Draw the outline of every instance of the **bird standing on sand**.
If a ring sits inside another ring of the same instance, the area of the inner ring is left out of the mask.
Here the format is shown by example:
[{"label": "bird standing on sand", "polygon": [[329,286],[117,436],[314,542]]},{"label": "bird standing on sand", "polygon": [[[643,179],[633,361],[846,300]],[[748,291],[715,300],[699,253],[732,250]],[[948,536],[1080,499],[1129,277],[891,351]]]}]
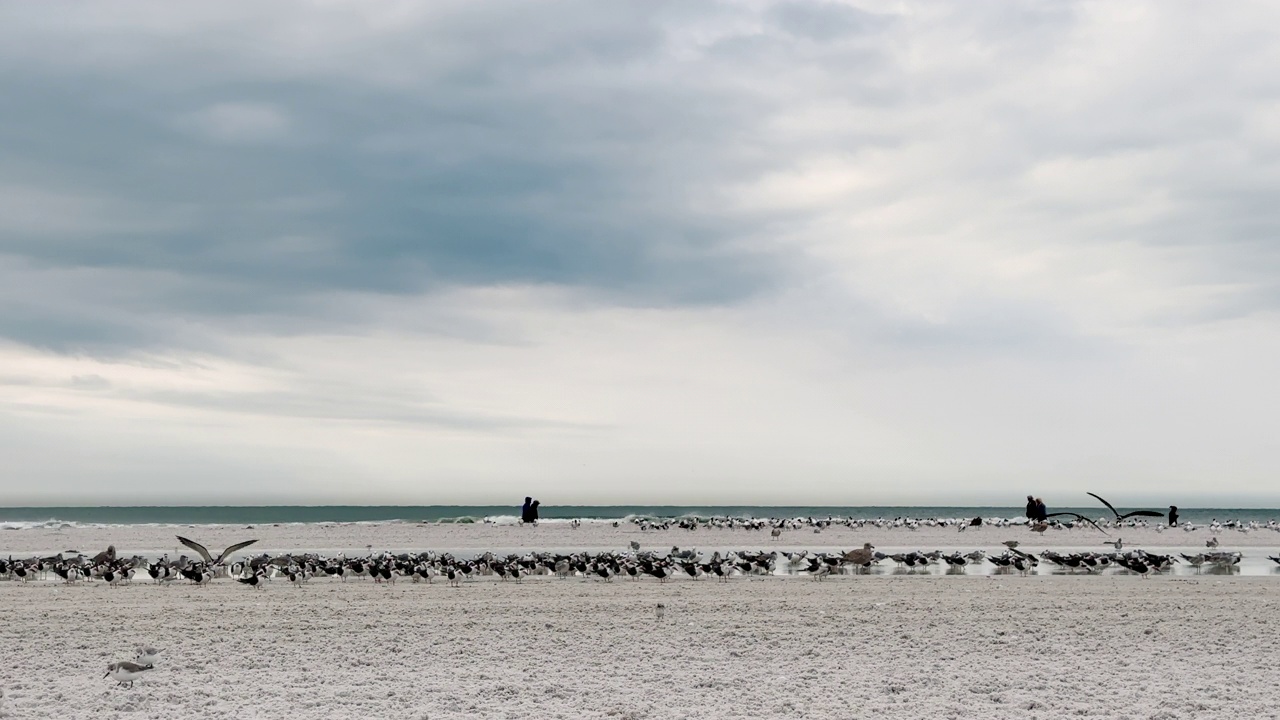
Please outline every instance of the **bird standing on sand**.
[{"label": "bird standing on sand", "polygon": [[656,618],[659,622],[662,620],[665,614],[665,603],[659,602],[656,606]]},{"label": "bird standing on sand", "polygon": [[143,673],[151,668],[151,666],[146,666],[128,661],[113,662],[109,664],[103,678],[110,677],[120,685],[126,686],[131,688],[135,680],[140,677]]},{"label": "bird standing on sand", "polygon": [[1121,538],[1117,538],[1116,540],[1112,541],[1104,541],[1103,545],[1104,544],[1113,546],[1116,551],[1120,550],[1123,546],[1123,542]]},{"label": "bird standing on sand", "polygon": [[1009,541],[1004,541],[1002,544],[1011,549],[1018,548],[1019,542],[1015,540],[1011,540]]},{"label": "bird standing on sand", "polygon": [[1217,548],[1219,545],[1219,539],[1215,536],[1206,541],[1206,547],[1211,548]]},{"label": "bird standing on sand", "polygon": [[154,664],[159,658],[161,650],[148,646],[138,646],[135,660],[137,664],[152,668]]}]

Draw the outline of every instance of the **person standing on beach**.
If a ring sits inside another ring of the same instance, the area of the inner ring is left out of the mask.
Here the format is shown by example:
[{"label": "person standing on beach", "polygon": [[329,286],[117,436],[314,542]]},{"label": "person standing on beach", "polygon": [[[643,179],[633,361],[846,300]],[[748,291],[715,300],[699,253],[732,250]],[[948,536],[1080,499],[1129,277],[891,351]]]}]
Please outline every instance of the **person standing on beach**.
[{"label": "person standing on beach", "polygon": [[528,523],[532,522],[532,497],[526,496],[521,512],[521,523]]},{"label": "person standing on beach", "polygon": [[534,500],[530,506],[530,515],[531,517],[530,522],[536,525],[536,524],[539,519],[539,509],[540,501]]},{"label": "person standing on beach", "polygon": [[1037,504],[1035,499],[1032,495],[1028,495],[1026,507],[1024,512],[1025,516],[1029,521],[1033,521],[1037,520]]},{"label": "person standing on beach", "polygon": [[1035,520],[1038,522],[1043,522],[1047,521],[1048,514],[1047,513],[1047,508],[1044,502],[1041,498],[1036,498],[1035,501],[1036,505],[1035,512],[1036,513]]},{"label": "person standing on beach", "polygon": [[1169,507],[1168,520],[1169,527],[1178,527],[1178,510],[1177,506],[1171,506]]}]

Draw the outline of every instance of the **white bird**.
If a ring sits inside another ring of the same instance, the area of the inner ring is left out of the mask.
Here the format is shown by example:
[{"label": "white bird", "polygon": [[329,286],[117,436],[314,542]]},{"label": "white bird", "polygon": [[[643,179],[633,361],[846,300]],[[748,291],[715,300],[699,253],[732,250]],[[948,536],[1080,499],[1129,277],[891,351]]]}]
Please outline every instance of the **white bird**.
[{"label": "white bird", "polygon": [[141,646],[137,648],[136,661],[139,665],[143,665],[151,668],[159,658],[161,650],[148,646]]},{"label": "white bird", "polygon": [[121,661],[108,664],[107,670],[103,677],[110,677],[120,685],[127,685],[129,688],[137,678],[141,677],[143,673],[152,667],[148,665],[144,666],[130,661]]},{"label": "white bird", "polygon": [[656,618],[659,622],[663,619],[665,612],[665,604],[660,602],[656,606]]}]

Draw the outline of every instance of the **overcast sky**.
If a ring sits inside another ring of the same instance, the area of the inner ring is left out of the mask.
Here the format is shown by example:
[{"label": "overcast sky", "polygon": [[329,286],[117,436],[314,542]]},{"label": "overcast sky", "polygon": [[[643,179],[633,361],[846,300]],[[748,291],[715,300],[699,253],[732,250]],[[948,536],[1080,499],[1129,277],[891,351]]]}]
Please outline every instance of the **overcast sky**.
[{"label": "overcast sky", "polygon": [[1248,2],[482,2],[0,3],[0,504],[329,503],[510,503],[532,493],[547,503],[1018,504],[1031,491],[1055,505],[1085,504],[1087,489],[1124,501],[1217,505],[1279,502],[1280,305],[1280,5]]}]

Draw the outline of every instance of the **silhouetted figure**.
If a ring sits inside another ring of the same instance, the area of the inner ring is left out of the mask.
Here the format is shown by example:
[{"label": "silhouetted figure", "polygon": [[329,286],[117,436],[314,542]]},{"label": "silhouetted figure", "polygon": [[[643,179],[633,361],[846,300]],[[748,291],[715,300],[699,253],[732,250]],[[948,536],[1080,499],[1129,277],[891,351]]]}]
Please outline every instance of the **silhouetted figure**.
[{"label": "silhouetted figure", "polygon": [[1168,523],[1170,527],[1178,527],[1178,507],[1170,505],[1168,515]]},{"label": "silhouetted figure", "polygon": [[530,522],[536,524],[539,519],[539,509],[540,501],[534,500],[530,507],[530,513],[531,517]]},{"label": "silhouetted figure", "polygon": [[524,501],[521,512],[521,523],[529,523],[533,522],[533,502],[532,498],[527,496]]},{"label": "silhouetted figure", "polygon": [[979,516],[972,519],[969,523],[970,526],[981,526],[983,522],[981,517]]},{"label": "silhouetted figure", "polygon": [[1036,497],[1035,502],[1036,505],[1035,510],[1035,515],[1034,519],[1038,522],[1046,522],[1048,515],[1046,506],[1042,499]]},{"label": "silhouetted figure", "polygon": [[1037,518],[1037,506],[1035,498],[1031,495],[1027,495],[1027,502],[1024,514],[1027,519],[1034,522]]}]

